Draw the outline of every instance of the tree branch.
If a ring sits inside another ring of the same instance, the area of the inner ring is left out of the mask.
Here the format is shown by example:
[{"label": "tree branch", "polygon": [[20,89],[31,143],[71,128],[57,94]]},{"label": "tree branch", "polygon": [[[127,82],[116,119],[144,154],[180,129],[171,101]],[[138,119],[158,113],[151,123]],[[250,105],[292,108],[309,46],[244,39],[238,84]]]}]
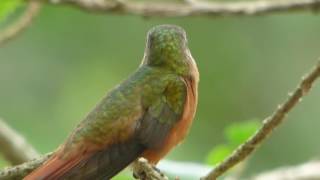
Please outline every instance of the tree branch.
[{"label": "tree branch", "polygon": [[80,8],[87,11],[107,13],[144,16],[173,16],[177,17],[186,16],[210,16],[214,17],[219,16],[241,16],[264,15],[274,13],[295,11],[316,10],[320,7],[320,0],[276,0],[272,1],[268,0],[262,0],[238,2],[209,2],[190,0],[185,0],[185,3],[161,2],[137,2],[121,0],[47,0],[47,2],[58,5],[65,4]]},{"label": "tree branch", "polygon": [[53,153],[50,153],[42,157],[29,161],[17,166],[11,167],[6,168],[1,171],[0,172],[0,179],[3,180],[20,180],[30,173],[35,169],[45,162],[52,154]]},{"label": "tree branch", "polygon": [[315,81],[320,75],[320,60],[311,72],[301,79],[302,80],[295,91],[291,94],[289,94],[289,98],[285,101],[283,105],[279,105],[278,107],[272,115],[264,120],[263,125],[257,132],[244,143],[237,148],[232,154],[219,164],[206,176],[201,179],[205,180],[214,180],[223,174],[228,170],[240,162],[248,157],[272,132],[275,128],[279,126],[290,111],[294,108],[297,103],[301,101],[303,96],[305,96],[310,90],[312,86]]},{"label": "tree branch", "polygon": [[24,138],[19,134],[8,126],[4,121],[0,119],[0,153],[2,153],[5,159],[14,165],[20,164],[24,162],[29,161],[40,155],[37,152],[32,146],[28,144]]},{"label": "tree branch", "polygon": [[320,179],[320,161],[314,161],[295,166],[287,167],[282,167],[275,170],[270,171],[262,173],[252,178],[249,179],[254,180],[282,180],[286,179],[295,180],[316,180]]},{"label": "tree branch", "polygon": [[[11,167],[6,168],[1,171],[0,172],[0,179],[3,180],[20,180],[30,173],[45,162],[53,153],[48,153],[42,157],[35,159],[17,166]],[[153,166],[149,164],[147,160],[143,158],[140,158],[135,162],[133,170],[135,175],[137,179],[144,180],[168,180],[168,179],[165,175],[160,172],[156,170],[155,170]]]},{"label": "tree branch", "polygon": [[43,3],[36,1],[29,1],[27,7],[25,11],[21,16],[15,23],[11,25],[6,29],[0,32],[0,47],[6,43],[10,40],[14,38],[18,35],[22,33],[32,22],[39,12],[41,8],[41,4]]}]

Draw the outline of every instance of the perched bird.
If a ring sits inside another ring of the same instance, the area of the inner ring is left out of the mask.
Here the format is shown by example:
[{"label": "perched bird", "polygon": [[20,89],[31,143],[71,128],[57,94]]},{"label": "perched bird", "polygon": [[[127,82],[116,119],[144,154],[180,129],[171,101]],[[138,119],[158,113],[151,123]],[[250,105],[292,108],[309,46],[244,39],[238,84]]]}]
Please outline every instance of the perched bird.
[{"label": "perched bird", "polygon": [[24,180],[57,180],[61,179],[88,180],[95,180],[110,179],[139,157],[144,157],[151,163],[155,165],[176,145],[183,140],[186,135],[194,117],[197,105],[199,73],[195,62],[189,50],[185,31],[180,27],[173,25],[160,25],[154,27],[148,32],[146,46],[142,62],[138,69],[127,79],[110,91],[75,129],[68,138],[43,165],[24,178]]}]

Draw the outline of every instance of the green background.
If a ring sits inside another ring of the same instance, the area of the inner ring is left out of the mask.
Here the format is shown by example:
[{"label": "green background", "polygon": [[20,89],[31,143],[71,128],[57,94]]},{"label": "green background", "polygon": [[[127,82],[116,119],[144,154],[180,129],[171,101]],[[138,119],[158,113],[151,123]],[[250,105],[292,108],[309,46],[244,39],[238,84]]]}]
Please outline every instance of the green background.
[{"label": "green background", "polygon": [[[92,108],[107,91],[135,70],[142,60],[146,33],[152,26],[160,24],[176,24],[182,26],[187,32],[191,51],[197,62],[200,71],[199,104],[197,114],[190,133],[185,142],[168,155],[167,159],[204,163],[207,155],[214,146],[224,142],[223,129],[232,123],[255,118],[262,119],[271,114],[278,105],[286,99],[288,93],[294,89],[301,78],[315,63],[320,55],[319,46],[320,18],[317,14],[307,13],[276,14],[267,16],[249,17],[224,17],[220,18],[200,17],[172,18],[145,18],[133,16],[122,16],[107,14],[95,14],[64,6],[46,6],[30,28],[19,37],[0,48],[0,116],[21,133],[42,153],[54,150],[67,136],[75,126]],[[320,151],[320,123],[319,118],[320,82],[313,90],[293,111],[288,117],[286,123],[275,131],[268,141],[252,156],[248,168],[249,174],[281,166],[300,163],[319,157]],[[3,161],[2,167],[6,165]]]}]

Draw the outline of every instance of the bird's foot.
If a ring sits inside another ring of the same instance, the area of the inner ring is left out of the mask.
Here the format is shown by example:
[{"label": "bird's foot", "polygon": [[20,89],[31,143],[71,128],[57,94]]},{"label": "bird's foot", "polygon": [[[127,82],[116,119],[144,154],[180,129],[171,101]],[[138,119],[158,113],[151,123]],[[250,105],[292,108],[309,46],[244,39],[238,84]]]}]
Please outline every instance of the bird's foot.
[{"label": "bird's foot", "polygon": [[160,174],[161,177],[164,177],[165,176],[164,173],[162,173],[160,169],[155,166],[152,166],[153,169]]},{"label": "bird's foot", "polygon": [[160,169],[159,169],[154,165],[149,163],[146,159],[142,158],[137,159],[132,165],[133,169],[133,176],[135,179],[146,180],[154,179],[159,180],[168,180],[164,173],[162,173]]},{"label": "bird's foot", "polygon": [[[133,172],[133,176],[135,179],[144,180],[148,180],[148,177],[146,172],[144,171],[135,171]],[[160,169],[153,165],[151,165],[152,169],[158,174],[163,178],[165,177],[164,173],[162,173]]]},{"label": "bird's foot", "polygon": [[140,171],[138,172],[133,172],[133,176],[135,179],[146,180],[147,177],[145,171]]}]

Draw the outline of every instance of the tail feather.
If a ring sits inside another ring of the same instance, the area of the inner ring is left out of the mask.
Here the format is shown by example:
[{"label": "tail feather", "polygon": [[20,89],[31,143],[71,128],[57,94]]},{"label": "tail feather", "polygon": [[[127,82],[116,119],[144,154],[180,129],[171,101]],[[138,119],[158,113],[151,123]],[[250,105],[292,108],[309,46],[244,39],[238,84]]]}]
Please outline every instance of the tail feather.
[{"label": "tail feather", "polygon": [[61,176],[59,175],[64,174],[69,170],[71,169],[78,164],[77,163],[82,160],[78,158],[73,158],[68,160],[64,160],[59,158],[58,153],[57,155],[53,155],[45,164],[40,167],[24,178],[24,180],[56,180]]},{"label": "tail feather", "polygon": [[51,158],[42,166],[37,169],[28,176],[23,179],[26,180],[56,180],[60,179],[67,180],[83,180],[92,179],[101,180],[110,179],[141,155],[145,148],[135,140],[132,139],[125,142],[109,146],[109,147],[99,151],[92,152],[89,154],[74,156],[76,158],[66,159],[61,159],[57,154]]},{"label": "tail feather", "polygon": [[126,142],[122,144],[113,145],[107,149],[100,151],[96,152],[86,160],[81,162],[75,167],[63,176],[61,177],[64,179],[73,180],[88,179],[92,179],[101,180],[110,179],[118,173],[141,155],[144,150],[144,147],[135,142]]}]

